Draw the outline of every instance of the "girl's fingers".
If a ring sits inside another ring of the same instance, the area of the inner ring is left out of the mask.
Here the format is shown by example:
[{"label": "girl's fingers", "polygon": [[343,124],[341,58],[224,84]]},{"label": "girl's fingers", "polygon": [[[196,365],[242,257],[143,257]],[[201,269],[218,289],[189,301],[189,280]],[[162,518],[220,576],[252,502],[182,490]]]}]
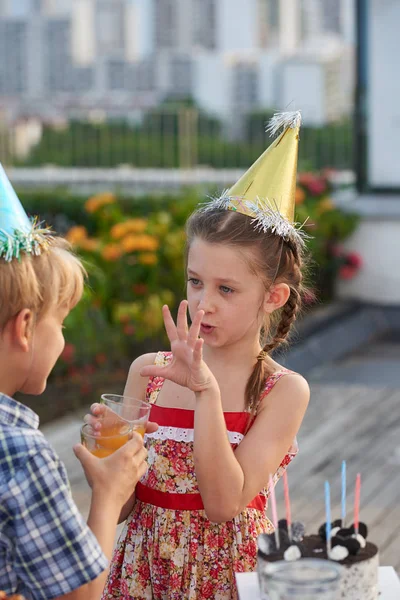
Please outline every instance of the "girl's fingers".
[{"label": "girl's fingers", "polygon": [[185,341],[187,338],[188,333],[187,312],[187,308],[188,304],[186,300],[183,300],[179,306],[177,318],[177,331],[179,339]]},{"label": "girl's fingers", "polygon": [[84,423],[90,426],[92,429],[94,433],[101,430],[102,426],[102,420],[95,416],[91,414],[86,414],[83,418]]},{"label": "girl's fingers", "polygon": [[168,367],[164,366],[150,365],[148,365],[143,367],[140,371],[140,375],[143,377],[161,377],[165,378],[165,374],[167,370],[168,372]]},{"label": "girl's fingers", "polygon": [[146,434],[153,433],[158,430],[158,426],[159,427],[157,423],[149,421],[146,426]]},{"label": "girl's fingers", "polygon": [[202,338],[198,338],[200,339],[197,339],[194,345],[193,354],[193,358],[194,366],[197,367],[199,366],[202,360],[202,350],[204,341]]},{"label": "girl's fingers", "polygon": [[178,340],[178,334],[177,329],[173,320],[168,306],[164,305],[162,309],[163,316],[165,328],[166,332],[171,343]]},{"label": "girl's fingers", "polygon": [[198,339],[200,330],[201,322],[204,316],[204,311],[200,310],[201,311],[197,311],[189,331],[188,340],[188,345],[193,349],[195,344]]}]

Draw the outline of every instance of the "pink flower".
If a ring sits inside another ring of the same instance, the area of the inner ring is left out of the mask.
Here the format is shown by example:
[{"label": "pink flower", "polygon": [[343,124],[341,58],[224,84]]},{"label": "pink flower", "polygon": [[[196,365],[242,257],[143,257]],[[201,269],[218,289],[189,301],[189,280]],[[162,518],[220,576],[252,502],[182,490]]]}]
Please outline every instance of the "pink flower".
[{"label": "pink flower", "polygon": [[70,366],[68,369],[68,375],[72,378],[79,378],[80,374],[80,373],[77,367],[73,366]]},{"label": "pink flower", "polygon": [[201,598],[206,599],[213,598],[214,594],[214,586],[212,582],[208,581],[202,585],[200,595]]},{"label": "pink flower", "polygon": [[103,353],[98,353],[95,358],[97,363],[100,365],[104,364],[107,360],[107,358],[105,354]]},{"label": "pink flower", "polygon": [[173,466],[176,472],[182,474],[182,473],[186,473],[187,470],[185,462],[181,459],[177,458],[179,459],[177,459],[173,461]]},{"label": "pink flower", "polygon": [[339,277],[344,280],[351,280],[355,276],[357,272],[356,268],[350,265],[343,265],[339,270]]},{"label": "pink flower", "polygon": [[123,329],[125,335],[134,335],[135,331],[135,327],[134,326],[130,324],[126,324]]},{"label": "pink flower", "polygon": [[86,381],[85,381],[81,384],[80,388],[80,392],[82,395],[86,395],[90,393],[92,389],[92,387],[90,383]]},{"label": "pink flower", "polygon": [[146,580],[150,578],[150,569],[148,563],[144,562],[139,565],[138,570],[139,575]]},{"label": "pink flower", "polygon": [[326,181],[321,178],[315,178],[314,180],[309,182],[308,185],[309,192],[313,195],[317,196],[320,195],[326,191],[327,187]]},{"label": "pink flower", "polygon": [[352,252],[346,255],[346,263],[351,266],[357,269],[359,269],[362,265],[362,260],[361,256],[357,253],[356,252]]},{"label": "pink flower", "polygon": [[73,360],[75,355],[75,347],[74,345],[70,343],[66,343],[64,348],[61,354],[60,358],[66,362],[70,364]]},{"label": "pink flower", "polygon": [[298,183],[305,186],[308,186],[310,182],[311,182],[315,179],[315,175],[311,172],[303,172],[305,173],[300,173],[298,176]]}]

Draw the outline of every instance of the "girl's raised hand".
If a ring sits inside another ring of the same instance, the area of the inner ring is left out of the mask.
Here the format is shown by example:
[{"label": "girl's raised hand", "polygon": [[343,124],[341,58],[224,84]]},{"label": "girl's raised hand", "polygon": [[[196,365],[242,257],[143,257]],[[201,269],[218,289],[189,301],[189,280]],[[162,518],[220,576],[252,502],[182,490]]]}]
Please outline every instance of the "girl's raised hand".
[{"label": "girl's raised hand", "polygon": [[173,356],[172,361],[166,366],[149,365],[142,368],[140,373],[143,377],[158,376],[170,380],[195,392],[204,391],[216,383],[213,375],[202,358],[202,352],[203,340],[198,338],[200,329],[201,321],[204,315],[204,311],[197,311],[192,324],[188,329],[187,316],[187,307],[189,303],[185,300],[180,303],[176,326],[173,320],[168,306],[163,307],[163,316],[166,331],[171,344],[171,349]]}]

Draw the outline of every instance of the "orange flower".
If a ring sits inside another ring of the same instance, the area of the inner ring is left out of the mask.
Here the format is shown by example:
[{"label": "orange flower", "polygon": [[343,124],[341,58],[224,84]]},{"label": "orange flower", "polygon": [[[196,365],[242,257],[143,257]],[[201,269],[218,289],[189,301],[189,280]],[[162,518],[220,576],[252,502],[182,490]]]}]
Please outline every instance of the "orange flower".
[{"label": "orange flower", "polygon": [[140,233],[144,232],[147,226],[147,220],[142,218],[137,218],[133,219],[130,219],[124,222],[123,224],[127,233]]},{"label": "orange flower", "polygon": [[110,204],[115,203],[116,199],[116,197],[114,193],[110,192],[105,192],[103,193],[98,195],[98,197],[100,200],[102,205]]},{"label": "orange flower", "polygon": [[156,254],[152,253],[143,253],[139,255],[138,259],[139,263],[143,264],[144,265],[154,265],[157,263],[158,259]]},{"label": "orange flower", "polygon": [[138,249],[138,237],[133,235],[134,234],[131,234],[127,236],[121,241],[121,244],[125,252],[132,252]]},{"label": "orange flower", "polygon": [[94,238],[87,238],[82,240],[79,243],[79,248],[86,251],[90,252],[94,252],[98,250],[100,245],[100,241]]},{"label": "orange flower", "polygon": [[117,200],[114,194],[110,192],[106,192],[104,193],[98,194],[89,198],[85,204],[85,210],[89,213],[93,213],[103,206],[109,204],[113,203]]},{"label": "orange flower", "polygon": [[302,204],[304,201],[306,197],[306,195],[304,191],[301,187],[296,187],[295,196],[295,204],[298,205]]},{"label": "orange flower", "polygon": [[72,244],[77,244],[83,240],[87,238],[88,233],[85,227],[83,226],[73,226],[67,233],[65,237]]},{"label": "orange flower", "polygon": [[155,237],[148,235],[143,234],[143,235],[138,236],[138,243],[139,245],[138,250],[147,251],[152,252],[158,249],[159,244],[158,240]]},{"label": "orange flower", "polygon": [[333,210],[334,209],[334,205],[330,197],[326,197],[321,200],[317,206],[316,210],[317,214],[321,215],[325,212],[328,212]]},{"label": "orange flower", "polygon": [[112,238],[117,240],[120,239],[125,236],[127,232],[126,225],[123,221],[122,223],[118,223],[113,226],[110,231],[110,234]]},{"label": "orange flower", "polygon": [[123,249],[120,245],[111,243],[105,246],[102,251],[102,255],[105,260],[110,262],[118,260],[121,257],[123,253]]},{"label": "orange flower", "polygon": [[97,211],[100,206],[100,204],[97,198],[95,197],[90,197],[86,202],[84,206],[85,210],[89,213],[93,213]]},{"label": "orange flower", "polygon": [[130,234],[121,241],[121,244],[126,252],[141,251],[149,251],[151,252],[157,250],[159,243],[157,239],[151,236],[145,234],[137,235]]}]

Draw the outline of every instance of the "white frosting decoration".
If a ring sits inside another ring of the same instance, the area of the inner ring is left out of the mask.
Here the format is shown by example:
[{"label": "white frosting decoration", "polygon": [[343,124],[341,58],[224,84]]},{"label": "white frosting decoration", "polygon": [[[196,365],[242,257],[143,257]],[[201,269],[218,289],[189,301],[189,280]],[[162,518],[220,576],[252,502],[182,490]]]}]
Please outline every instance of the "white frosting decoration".
[{"label": "white frosting decoration", "polygon": [[343,546],[337,545],[332,548],[329,554],[329,558],[332,560],[339,561],[344,560],[349,554],[349,553],[348,549]]},{"label": "white frosting decoration", "polygon": [[[149,439],[170,440],[181,442],[194,442],[194,430],[190,428],[185,428],[165,426],[159,426],[158,430],[153,433],[145,435],[145,440]],[[242,440],[244,436],[240,432],[227,431],[228,439],[231,444],[239,444]]]},{"label": "white frosting decoration", "polygon": [[290,545],[284,553],[284,559],[287,561],[295,561],[301,558],[301,553],[300,549],[296,546],[294,545]]},{"label": "white frosting decoration", "polygon": [[360,534],[353,534],[352,537],[356,539],[360,544],[361,548],[365,548],[366,544],[366,539]]},{"label": "white frosting decoration", "polygon": [[332,527],[331,533],[331,537],[335,536],[337,533],[341,528],[339,527],[334,527],[333,529]]}]

